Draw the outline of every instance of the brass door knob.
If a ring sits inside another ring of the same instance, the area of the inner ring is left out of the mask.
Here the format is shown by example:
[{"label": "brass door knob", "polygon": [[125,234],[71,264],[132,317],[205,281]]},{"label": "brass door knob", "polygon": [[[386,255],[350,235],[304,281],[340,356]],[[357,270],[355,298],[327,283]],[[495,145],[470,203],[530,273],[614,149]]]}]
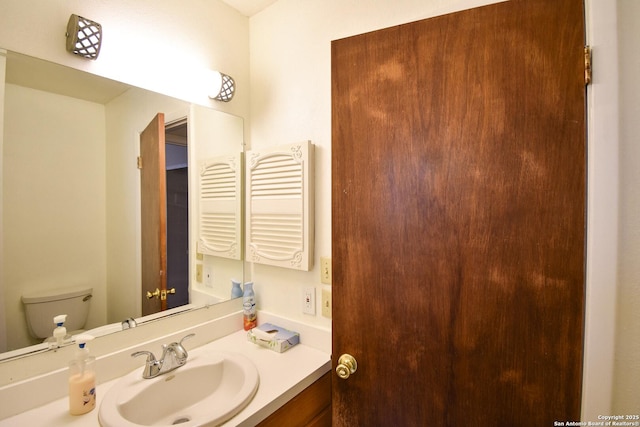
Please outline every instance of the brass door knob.
[{"label": "brass door knob", "polygon": [[336,372],[339,378],[347,380],[349,376],[355,373],[357,369],[357,363],[356,359],[352,356],[348,354],[342,354],[338,360],[338,365],[336,368]]}]

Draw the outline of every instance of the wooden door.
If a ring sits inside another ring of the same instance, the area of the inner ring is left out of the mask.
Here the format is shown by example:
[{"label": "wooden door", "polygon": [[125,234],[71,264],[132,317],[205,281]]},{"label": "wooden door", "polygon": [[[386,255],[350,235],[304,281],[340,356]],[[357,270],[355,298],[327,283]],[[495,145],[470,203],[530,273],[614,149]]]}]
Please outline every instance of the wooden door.
[{"label": "wooden door", "polygon": [[350,353],[358,362],[357,371],[346,380],[333,376],[333,423],[337,426],[549,426],[555,422],[580,419],[585,269],[585,183],[586,171],[583,3],[579,0],[514,0],[333,41],[332,46],[332,237],[333,277],[333,368],[341,354]]},{"label": "wooden door", "polygon": [[166,187],[165,134],[164,113],[158,113],[141,134],[140,139],[141,174],[141,198],[142,284],[142,315],[147,315],[166,309],[166,300],[158,297],[147,298],[147,292],[152,292],[166,290],[167,253],[166,236]]}]

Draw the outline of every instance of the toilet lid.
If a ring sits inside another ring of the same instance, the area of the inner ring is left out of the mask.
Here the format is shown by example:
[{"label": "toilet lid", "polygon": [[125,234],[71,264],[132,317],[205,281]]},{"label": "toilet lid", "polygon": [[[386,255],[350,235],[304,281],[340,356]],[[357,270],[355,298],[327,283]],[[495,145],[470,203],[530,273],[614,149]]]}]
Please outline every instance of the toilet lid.
[{"label": "toilet lid", "polygon": [[85,295],[92,295],[92,287],[77,287],[74,288],[43,290],[22,296],[22,300],[25,304],[46,302],[67,299]]}]

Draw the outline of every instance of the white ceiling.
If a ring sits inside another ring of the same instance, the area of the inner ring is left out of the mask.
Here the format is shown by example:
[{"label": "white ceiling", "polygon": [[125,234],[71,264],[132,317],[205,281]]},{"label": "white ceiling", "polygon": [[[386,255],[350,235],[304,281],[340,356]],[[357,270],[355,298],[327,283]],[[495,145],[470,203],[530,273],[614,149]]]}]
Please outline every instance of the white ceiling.
[{"label": "white ceiling", "polygon": [[251,16],[259,12],[277,1],[278,0],[221,0],[231,6],[237,10],[241,13],[246,16]]}]

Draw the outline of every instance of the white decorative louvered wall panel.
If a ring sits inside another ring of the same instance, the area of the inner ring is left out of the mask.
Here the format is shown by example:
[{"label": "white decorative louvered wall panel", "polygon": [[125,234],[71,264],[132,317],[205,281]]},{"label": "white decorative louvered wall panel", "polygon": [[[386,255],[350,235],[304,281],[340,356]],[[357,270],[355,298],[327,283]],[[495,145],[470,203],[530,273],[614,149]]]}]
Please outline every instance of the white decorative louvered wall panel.
[{"label": "white decorative louvered wall panel", "polygon": [[199,253],[238,260],[242,260],[242,153],[210,159],[201,164],[199,179],[199,236],[197,244],[197,249]]},{"label": "white decorative louvered wall panel", "polygon": [[247,261],[300,270],[309,271],[313,266],[314,225],[314,147],[308,140],[307,142],[247,152],[246,181],[247,204],[246,241]]}]

